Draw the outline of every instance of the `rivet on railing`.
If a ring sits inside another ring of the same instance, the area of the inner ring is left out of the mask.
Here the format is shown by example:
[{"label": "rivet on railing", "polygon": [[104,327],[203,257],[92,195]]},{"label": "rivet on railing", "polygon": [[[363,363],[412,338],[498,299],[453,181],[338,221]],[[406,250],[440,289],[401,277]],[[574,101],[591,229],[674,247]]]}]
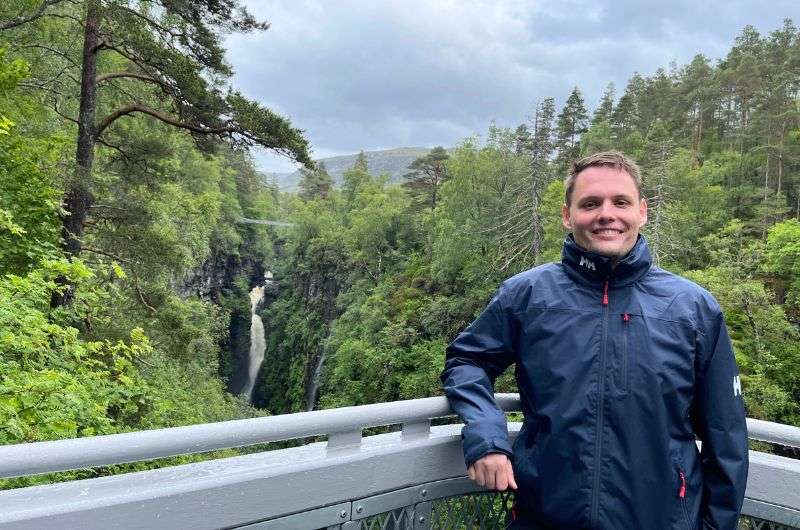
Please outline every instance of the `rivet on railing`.
[{"label": "rivet on railing", "polygon": [[356,512],[360,514],[361,513],[364,511],[364,507],[362,505],[358,505],[356,508]]},{"label": "rivet on railing", "polygon": [[340,515],[340,517],[344,519],[345,518],[347,517],[347,512],[344,510],[342,510],[339,515]]},{"label": "rivet on railing", "polygon": [[422,489],[420,493],[422,497],[426,497],[428,492],[427,491],[426,489]]}]

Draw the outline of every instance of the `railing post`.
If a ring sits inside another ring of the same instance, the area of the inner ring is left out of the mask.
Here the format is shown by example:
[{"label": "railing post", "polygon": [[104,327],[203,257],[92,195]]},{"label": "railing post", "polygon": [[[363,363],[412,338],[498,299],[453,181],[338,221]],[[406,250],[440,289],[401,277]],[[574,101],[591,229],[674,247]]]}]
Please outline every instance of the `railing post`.
[{"label": "railing post", "polygon": [[402,424],[402,437],[403,441],[420,438],[427,438],[430,434],[430,429],[431,423],[429,419],[424,421],[407,422]]},{"label": "railing post", "polygon": [[431,526],[432,506],[430,500],[425,502],[419,503],[414,506],[414,530],[430,530]]},{"label": "railing post", "polygon": [[327,450],[330,453],[340,454],[340,453],[354,450],[358,450],[361,444],[362,434],[362,430],[359,429],[355,430],[331,433],[328,435]]}]

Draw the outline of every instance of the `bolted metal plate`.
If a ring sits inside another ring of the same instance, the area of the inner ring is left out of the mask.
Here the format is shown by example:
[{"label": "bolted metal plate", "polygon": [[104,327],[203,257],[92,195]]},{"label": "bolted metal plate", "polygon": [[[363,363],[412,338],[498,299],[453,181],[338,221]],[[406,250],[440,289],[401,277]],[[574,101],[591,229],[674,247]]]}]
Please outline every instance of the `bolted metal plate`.
[{"label": "bolted metal plate", "polygon": [[340,524],[350,520],[351,507],[351,503],[348,502],[299,513],[292,515],[239,527],[248,530],[296,530],[300,528],[312,529],[327,528],[333,527],[338,529]]}]

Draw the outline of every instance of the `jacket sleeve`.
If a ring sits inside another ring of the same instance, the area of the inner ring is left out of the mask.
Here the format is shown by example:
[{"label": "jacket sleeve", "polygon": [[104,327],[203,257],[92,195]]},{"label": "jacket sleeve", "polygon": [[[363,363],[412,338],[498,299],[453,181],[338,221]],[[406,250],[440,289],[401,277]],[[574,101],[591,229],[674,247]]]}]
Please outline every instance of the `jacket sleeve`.
[{"label": "jacket sleeve", "polygon": [[460,417],[465,425],[462,430],[463,448],[467,467],[487,453],[503,453],[511,457],[512,451],[508,436],[506,418],[495,402],[493,394],[494,381],[515,359],[513,347],[514,324],[510,314],[503,307],[504,288],[502,285],[482,314],[447,347],[445,367],[441,375],[444,390],[452,408]]},{"label": "jacket sleeve", "polygon": [[744,498],[748,469],[748,439],[743,399],[738,371],[724,319],[717,303],[712,298],[700,324],[699,342],[700,364],[697,375],[692,419],[695,431],[702,440],[701,459],[704,483],[702,496],[701,515],[704,530],[735,530]]}]

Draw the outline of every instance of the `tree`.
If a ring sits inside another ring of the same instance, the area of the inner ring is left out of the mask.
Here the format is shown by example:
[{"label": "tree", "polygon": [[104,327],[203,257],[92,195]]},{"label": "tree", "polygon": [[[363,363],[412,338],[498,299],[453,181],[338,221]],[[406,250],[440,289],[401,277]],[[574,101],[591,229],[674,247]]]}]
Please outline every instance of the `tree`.
[{"label": "tree", "polygon": [[516,138],[516,146],[515,151],[517,155],[529,154],[532,149],[533,138],[526,124],[523,123],[518,126],[515,132]]},{"label": "tree", "polygon": [[[121,118],[134,115],[144,115],[168,125],[188,131],[203,148],[214,149],[210,138],[225,140],[234,145],[263,146],[310,165],[306,139],[286,119],[229,89],[225,92],[225,81],[233,74],[225,62],[220,32],[267,30],[268,24],[256,21],[236,0],[209,0],[193,1],[149,0],[133,6],[108,0],[86,0],[66,4],[64,13],[48,10],[62,7],[56,2],[46,2],[40,15],[63,15],[74,22],[70,30],[82,30],[83,41],[80,81],[79,108],[75,117],[64,114],[65,118],[77,124],[76,168],[65,189],[63,227],[64,251],[72,258],[80,256],[85,223],[94,198],[93,168],[96,144],[109,145],[115,123]],[[68,288],[53,298],[53,305],[62,305],[72,300],[72,289]]]},{"label": "tree", "polygon": [[634,73],[627,85],[624,93],[615,107],[611,117],[611,124],[616,142],[621,145],[628,136],[637,130],[641,133],[639,129],[640,121],[640,113],[639,104],[640,98],[645,88],[645,82],[643,77],[638,73]]},{"label": "tree", "polygon": [[300,197],[306,200],[323,199],[327,199],[333,191],[333,181],[326,168],[324,162],[316,162],[315,168],[311,170],[305,168],[301,170],[300,190]]},{"label": "tree", "polygon": [[705,55],[697,54],[689,65],[683,69],[678,90],[683,104],[686,108],[687,122],[691,130],[690,149],[698,158],[704,138],[708,133],[713,117],[719,92],[713,69]]},{"label": "tree", "polygon": [[414,160],[408,167],[410,171],[404,175],[406,182],[406,187],[410,190],[411,194],[418,202],[426,204],[432,212],[436,208],[441,187],[447,178],[447,170],[446,163],[449,156],[443,147],[439,146],[434,148],[427,154]]},{"label": "tree", "polygon": [[560,173],[565,174],[570,163],[579,156],[579,143],[581,135],[587,130],[588,122],[588,114],[579,90],[576,86],[572,91],[558,117],[556,133],[556,146],[558,153],[557,162]]},{"label": "tree", "polygon": [[371,176],[368,172],[368,164],[366,156],[362,150],[357,157],[352,167],[344,173],[342,188],[345,199],[349,207],[353,205],[356,197],[363,187],[372,180]]},{"label": "tree", "polygon": [[[409,189],[413,200],[419,204],[424,204],[429,208],[430,216],[430,228],[435,227],[436,221],[435,214],[441,187],[447,179],[447,163],[449,156],[443,147],[439,146],[434,148],[428,154],[414,160],[409,166],[410,171],[404,175],[406,181],[405,186]],[[429,228],[429,234],[426,249],[426,254],[430,260],[432,252],[433,238],[433,230]]]},{"label": "tree", "polygon": [[602,122],[610,123],[611,121],[614,107],[615,91],[615,87],[613,83],[609,83],[604,90],[600,103],[593,114],[592,121],[592,125]]},{"label": "tree", "polygon": [[674,192],[670,182],[668,163],[672,153],[672,143],[666,128],[660,119],[656,119],[651,128],[647,138],[646,149],[649,156],[645,168],[647,178],[646,187],[648,191],[648,229],[649,243],[654,264],[658,265],[668,257],[673,257],[675,244],[671,237],[671,232],[674,228],[668,223],[667,214],[668,206]]}]

